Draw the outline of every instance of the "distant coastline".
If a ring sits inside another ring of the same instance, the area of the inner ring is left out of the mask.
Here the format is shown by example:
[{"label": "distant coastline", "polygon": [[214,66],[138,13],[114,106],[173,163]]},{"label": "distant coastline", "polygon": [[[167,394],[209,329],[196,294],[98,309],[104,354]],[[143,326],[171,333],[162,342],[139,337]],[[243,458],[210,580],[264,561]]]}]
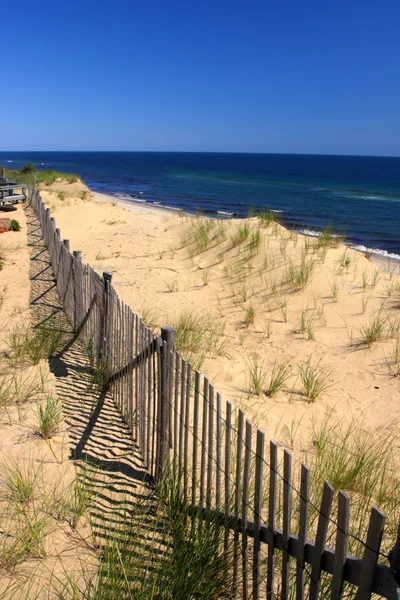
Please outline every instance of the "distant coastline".
[{"label": "distant coastline", "polygon": [[59,171],[77,173],[92,191],[118,197],[123,200],[137,204],[158,207],[179,212],[183,211],[194,214],[199,208],[205,216],[246,217],[251,210],[269,209],[276,211],[283,226],[315,237],[330,222],[334,230],[344,233],[349,244],[361,252],[372,252],[383,259],[400,260],[400,158],[291,155],[265,155],[204,153],[54,152],[10,153],[0,152],[0,164],[17,169],[29,161],[40,169],[55,169]]}]

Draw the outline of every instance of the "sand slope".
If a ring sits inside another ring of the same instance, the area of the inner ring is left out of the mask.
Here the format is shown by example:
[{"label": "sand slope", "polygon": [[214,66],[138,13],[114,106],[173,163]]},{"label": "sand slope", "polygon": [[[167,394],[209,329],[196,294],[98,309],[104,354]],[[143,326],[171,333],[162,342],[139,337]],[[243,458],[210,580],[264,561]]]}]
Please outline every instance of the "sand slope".
[{"label": "sand slope", "polygon": [[[122,298],[151,325],[175,324],[182,313],[211,314],[214,318],[214,328],[224,323],[224,332],[218,343],[218,351],[204,358],[200,369],[210,376],[217,389],[239,406],[274,439],[287,446],[308,446],[316,425],[327,418],[354,419],[366,430],[391,423],[397,427],[400,414],[398,347],[400,315],[400,281],[397,264],[384,265],[380,270],[362,255],[330,240],[327,249],[317,245],[318,240],[297,235],[274,223],[264,227],[258,218],[216,222],[209,234],[211,240],[206,248],[199,248],[199,228],[210,227],[207,220],[148,209],[142,205],[128,205],[100,195],[94,198],[82,184],[62,185],[66,195],[62,200],[57,196],[61,183],[55,183],[52,190],[43,190],[43,197],[55,216],[63,238],[69,238],[73,249],[82,249],[84,261],[89,262],[101,274],[104,270],[113,272],[113,284]],[[271,397],[249,393],[249,371],[255,364],[266,373],[265,389],[275,362],[291,366],[291,373],[281,390]],[[298,367],[308,361],[325,378],[328,388],[312,403],[306,399]],[[379,339],[369,345],[364,340],[366,329],[373,323],[382,325]],[[302,266],[312,271],[307,285],[296,284],[295,280],[301,278]],[[239,230],[244,225],[250,232],[246,240],[234,246]]]}]

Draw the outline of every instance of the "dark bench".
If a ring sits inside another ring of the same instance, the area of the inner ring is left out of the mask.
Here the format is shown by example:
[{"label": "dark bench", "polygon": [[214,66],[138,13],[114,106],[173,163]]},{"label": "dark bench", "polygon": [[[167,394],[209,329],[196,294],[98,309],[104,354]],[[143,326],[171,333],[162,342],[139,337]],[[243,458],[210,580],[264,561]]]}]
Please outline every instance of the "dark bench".
[{"label": "dark bench", "polygon": [[[0,202],[3,206],[7,203],[17,203],[21,200],[25,202],[26,200],[26,190],[27,186],[25,184],[9,183],[0,183]],[[14,192],[19,189],[23,192],[20,194]]]}]

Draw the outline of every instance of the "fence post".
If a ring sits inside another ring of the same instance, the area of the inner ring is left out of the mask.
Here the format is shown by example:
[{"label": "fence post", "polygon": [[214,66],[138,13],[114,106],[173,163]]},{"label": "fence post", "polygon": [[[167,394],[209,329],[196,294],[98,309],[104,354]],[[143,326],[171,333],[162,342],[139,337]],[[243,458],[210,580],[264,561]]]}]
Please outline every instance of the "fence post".
[{"label": "fence post", "polygon": [[64,245],[69,252],[70,250],[70,240],[68,239],[64,239],[63,242]]},{"label": "fence post", "polygon": [[108,328],[109,306],[109,291],[111,283],[112,277],[112,272],[103,272],[104,290],[104,294],[103,313],[101,323],[100,350],[99,348],[99,363],[107,361],[107,332]]},{"label": "fence post", "polygon": [[161,338],[163,343],[161,347],[160,375],[160,388],[159,392],[160,396],[157,433],[159,438],[157,442],[157,465],[156,476],[157,480],[161,476],[168,458],[169,451],[171,412],[172,390],[174,355],[176,336],[176,330],[171,327],[161,327]]},{"label": "fence post", "polygon": [[74,290],[74,332],[76,332],[78,327],[78,321],[81,321],[78,318],[78,311],[81,304],[78,300],[78,295],[81,288],[77,281],[77,271],[76,267],[79,263],[79,271],[81,266],[82,258],[82,252],[78,250],[73,252],[73,256],[75,260],[73,262],[73,268]]}]

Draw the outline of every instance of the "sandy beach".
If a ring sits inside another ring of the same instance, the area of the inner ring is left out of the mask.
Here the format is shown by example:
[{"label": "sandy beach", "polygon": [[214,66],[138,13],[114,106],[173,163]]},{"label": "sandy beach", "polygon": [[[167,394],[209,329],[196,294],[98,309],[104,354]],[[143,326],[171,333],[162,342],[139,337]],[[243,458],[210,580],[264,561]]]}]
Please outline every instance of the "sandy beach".
[{"label": "sandy beach", "polygon": [[[39,407],[44,410],[48,402],[57,402],[56,379],[46,359],[30,360],[22,353],[21,344],[32,335],[30,327],[36,325],[30,303],[35,297],[37,283],[30,270],[33,256],[40,253],[28,247],[28,225],[24,207],[20,203],[10,215],[19,222],[20,230],[2,234],[0,240],[0,313],[2,326],[0,333],[0,434],[1,438],[0,461],[0,507],[1,511],[0,594],[2,598],[38,597],[54,598],[44,590],[52,576],[57,583],[73,576],[83,562],[88,569],[93,562],[93,553],[88,549],[91,533],[87,518],[81,519],[78,526],[69,529],[59,516],[63,505],[68,502],[76,484],[75,468],[69,457],[70,449],[68,426],[62,416],[50,440],[40,435]],[[45,271],[39,257],[37,265],[39,275]],[[17,510],[19,501],[23,507],[22,511]]]},{"label": "sandy beach", "polygon": [[[121,298],[153,328],[163,325],[176,325],[189,315],[206,316],[203,327],[213,331],[207,348],[181,350],[236,407],[243,407],[248,417],[281,445],[306,452],[312,448],[315,431],[325,424],[352,423],[367,434],[380,428],[398,431],[400,414],[399,395],[399,374],[400,280],[397,263],[380,262],[380,269],[363,255],[330,238],[325,244],[286,230],[276,222],[263,222],[257,217],[241,220],[207,220],[135,203],[127,203],[110,196],[90,192],[82,183],[56,184],[42,190],[42,196],[54,215],[63,237],[70,240],[71,249],[82,250],[84,259],[99,272],[111,271],[113,283]],[[315,398],[307,397],[301,374],[307,365],[324,380],[323,391]],[[284,383],[276,393],[266,394],[271,373],[282,365],[287,367]],[[263,381],[259,396],[251,382],[255,370]],[[208,228],[208,241],[201,240],[202,231]]]},{"label": "sandy beach", "polygon": [[[388,515],[383,549],[391,549],[397,530],[397,514],[400,413],[400,277],[397,263],[374,262],[346,246],[328,231],[320,239],[302,236],[281,226],[272,214],[244,219],[206,219],[92,192],[81,182],[68,183],[60,180],[39,190],[64,239],[69,239],[71,250],[82,250],[84,262],[90,263],[100,274],[107,270],[120,297],[156,332],[164,324],[177,328],[177,345],[182,355],[207,376],[224,398],[228,399],[282,448],[292,451],[296,478],[300,459],[308,464],[319,483],[313,490],[322,489],[320,479],[334,477],[338,470],[344,472],[343,487],[351,496],[353,515],[352,525],[362,538],[365,526],[363,519],[374,502]],[[10,386],[19,381],[17,390],[34,389],[35,397],[24,404],[5,405],[0,422],[3,448],[0,458],[3,466],[1,507],[12,516],[12,503],[6,493],[8,472],[18,464],[41,483],[31,507],[46,515],[43,546],[14,570],[5,570],[0,580],[0,592],[11,598],[13,589],[40,589],[50,571],[57,580],[70,575],[79,578],[81,565],[91,568],[97,563],[89,543],[90,533],[86,517],[80,520],[78,529],[72,533],[58,520],[56,508],[74,485],[74,468],[69,459],[69,436],[77,434],[63,421],[49,443],[34,433],[38,420],[38,405],[58,393],[55,378],[44,358],[35,365],[13,363],[9,345],[13,332],[26,331],[37,308],[28,305],[35,293],[40,297],[39,284],[43,269],[35,244],[27,247],[29,226],[22,205],[12,215],[19,220],[22,230],[1,235],[0,254],[3,264],[0,282],[0,308],[4,327],[0,333],[0,381]],[[378,481],[370,495],[356,487],[368,488],[368,476]],[[29,270],[38,254],[38,282]],[[3,521],[13,533],[12,520]],[[51,498],[51,511],[43,499]],[[344,488],[348,471],[350,485]]]}]

